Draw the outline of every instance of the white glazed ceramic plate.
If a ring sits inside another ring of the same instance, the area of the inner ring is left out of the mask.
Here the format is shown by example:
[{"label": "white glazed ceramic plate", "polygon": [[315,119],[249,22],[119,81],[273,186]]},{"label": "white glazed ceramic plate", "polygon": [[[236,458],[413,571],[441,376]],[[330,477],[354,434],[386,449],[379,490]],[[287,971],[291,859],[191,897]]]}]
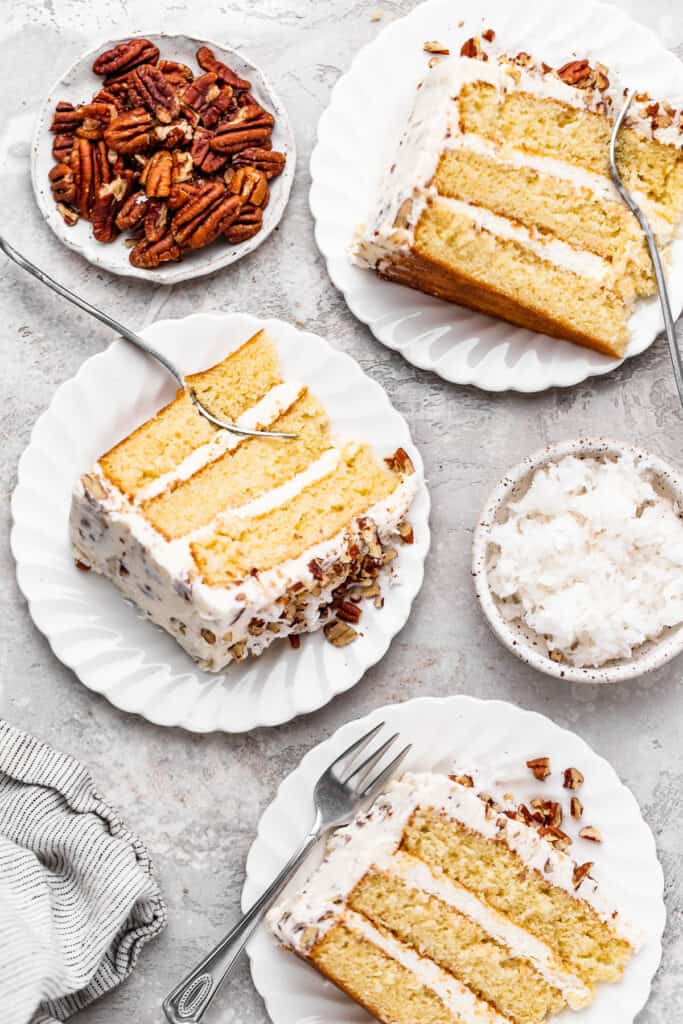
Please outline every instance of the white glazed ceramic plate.
[{"label": "white glazed ceramic plate", "polygon": [[62,242],[92,263],[113,273],[141,278],[159,284],[173,284],[208,274],[233,263],[260,246],[280,222],[289,198],[296,164],[295,142],[285,109],[262,70],[242,54],[220,44],[187,36],[138,32],[159,47],[162,58],[187,63],[197,74],[202,73],[194,55],[201,45],[208,45],[218,58],[226,63],[238,74],[251,82],[253,95],[276,119],[272,137],[273,148],[286,154],[287,160],[283,173],[270,182],[270,201],[265,211],[262,230],[252,238],[238,245],[219,241],[201,250],[185,253],[181,262],[164,264],[154,270],[137,269],[129,261],[129,250],[123,243],[124,234],[108,245],[93,239],[91,223],[82,219],[73,227],[67,226],[58,212],[50,191],[48,174],[55,161],[51,152],[54,136],[49,130],[56,103],[64,99],[75,104],[88,102],[102,86],[103,78],[92,71],[93,61],[98,55],[130,37],[106,41],[80,58],[51,89],[39,113],[31,154],[31,171],[34,193],[45,221]]},{"label": "white glazed ceramic plate", "polygon": [[577,667],[553,661],[542,649],[537,635],[518,620],[507,621],[501,613],[500,606],[488,585],[488,562],[490,530],[504,513],[504,507],[512,500],[518,499],[526,489],[534,472],[541,466],[569,455],[591,455],[606,456],[630,453],[637,459],[643,459],[654,469],[660,490],[683,507],[683,476],[669,464],[639,447],[602,438],[588,438],[556,443],[535,452],[510,470],[489,495],[475,530],[473,541],[472,572],[476,594],[482,609],[495,635],[508,650],[536,669],[554,677],[570,682],[595,683],[612,683],[634,678],[659,668],[683,651],[683,624],[666,630],[661,637],[641,645],[630,658],[614,660],[600,668]]},{"label": "white glazed ceramic plate", "polygon": [[[567,342],[559,341],[380,279],[372,272],[355,267],[349,262],[348,249],[356,226],[366,221],[381,179],[389,165],[414,100],[416,86],[426,72],[429,56],[421,50],[425,40],[438,40],[457,54],[464,40],[490,26],[497,32],[496,43],[511,52],[531,51],[556,67],[577,55],[606,63],[628,83],[648,90],[654,96],[683,98],[683,65],[648,28],[634,22],[615,7],[587,0],[547,0],[536,4],[521,0],[488,0],[475,8],[464,0],[429,0],[389,25],[357,55],[349,71],[338,82],[319,124],[318,142],[311,159],[312,186],[309,199],[316,222],[316,238],[333,281],[356,316],[367,324],[378,339],[420,368],[433,370],[446,380],[491,391],[514,390],[533,393],[554,386],[568,386],[617,367],[619,361]],[[663,326],[657,299],[642,304],[636,314],[628,356],[637,355],[650,345]],[[683,308],[683,242],[675,242],[672,268],[669,274],[672,305],[676,318]]]},{"label": "white glazed ceramic plate", "polygon": [[[482,765],[491,779],[500,781],[487,787],[495,797],[510,789],[524,802],[537,795],[539,784],[524,765],[532,756],[550,756],[555,773],[543,785],[543,795],[566,803],[567,791],[561,788],[561,769],[575,765],[586,775],[581,795],[591,821],[601,829],[605,841],[600,845],[576,838],[573,854],[578,861],[595,861],[595,877],[608,879],[627,915],[648,934],[646,943],[630,963],[620,984],[601,986],[594,1004],[579,1015],[567,1011],[556,1018],[558,1024],[580,1019],[582,1024],[631,1023],[644,1004],[661,957],[661,938],[665,922],[662,873],[652,835],[631,792],[621,783],[612,767],[577,736],[540,715],[503,702],[456,696],[444,699],[424,698],[383,708],[362,719],[345,725],[306,755],[297,769],[282,783],[275,798],[261,818],[256,839],[249,853],[242,902],[244,911],[261,894],[309,829],[312,821],[311,793],[316,780],[329,763],[370,727],[385,720],[387,733],[400,732],[401,741],[414,744],[405,766],[409,770],[444,770],[456,763]],[[367,1024],[369,1016],[312,968],[281,947],[264,928],[255,935],[248,947],[253,979],[274,1024]],[[568,829],[575,837],[578,826],[570,822]]]},{"label": "white glazed ceramic plate", "polygon": [[76,570],[68,541],[68,517],[74,480],[103,453],[175,396],[175,384],[168,374],[128,343],[116,341],[104,352],[87,360],[74,378],[63,384],[34,428],[30,443],[19,463],[18,484],[12,499],[13,527],[11,541],[20,588],[28,600],[31,615],[61,661],[73,669],[82,682],[124,710],[139,713],[155,723],[198,731],[242,732],[257,726],[273,726],[317,709],[359,681],[366,669],[380,659],[407,619],[412,602],[421,585],[429,538],[429,499],[422,475],[422,459],[413,445],[406,422],[391,405],[384,390],[364,373],[354,360],[319,337],[278,320],[263,320],[243,314],[198,314],[182,319],[161,321],[140,332],[188,373],[209,367],[224,357],[227,342],[249,337],[264,327],[276,342],[285,376],[307,383],[328,408],[334,428],[343,435],[371,442],[380,457],[403,445],[413,461],[421,482],[409,516],[416,532],[414,545],[399,545],[397,584],[385,587],[385,606],[380,610],[365,601],[360,638],[345,648],[333,648],[320,633],[305,636],[297,652],[287,642],[276,643],[261,656],[228,666],[224,674],[203,673],[169,635],[146,620],[104,577]]}]

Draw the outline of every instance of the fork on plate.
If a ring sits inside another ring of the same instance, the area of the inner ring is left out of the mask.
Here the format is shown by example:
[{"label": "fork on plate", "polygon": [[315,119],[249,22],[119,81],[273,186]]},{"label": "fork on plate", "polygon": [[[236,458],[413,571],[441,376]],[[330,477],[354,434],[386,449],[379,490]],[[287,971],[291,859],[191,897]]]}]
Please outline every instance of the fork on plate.
[{"label": "fork on plate", "polygon": [[222,940],[169,995],[163,1003],[163,1009],[169,1024],[198,1024],[221,984],[229,974],[250,937],[276,899],[322,837],[334,829],[349,823],[359,814],[367,811],[389,781],[394,777],[411,748],[409,743],[385,767],[379,767],[385,756],[398,738],[398,732],[390,737],[358,764],[359,757],[385,726],[383,721],[353,743],[330,764],[317,781],[313,793],[314,820],[311,828],[299,847],[263,894]]}]

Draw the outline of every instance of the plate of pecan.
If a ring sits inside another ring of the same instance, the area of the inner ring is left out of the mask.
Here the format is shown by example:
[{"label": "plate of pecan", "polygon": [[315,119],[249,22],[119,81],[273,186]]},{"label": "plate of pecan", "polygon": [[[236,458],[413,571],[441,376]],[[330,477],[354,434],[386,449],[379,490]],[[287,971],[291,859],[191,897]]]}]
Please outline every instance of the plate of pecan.
[{"label": "plate of pecan", "polygon": [[43,216],[60,240],[91,262],[111,272],[171,284],[206,274],[231,264],[260,245],[279,223],[290,193],[295,163],[295,144],[285,109],[260,69],[244,56],[226,47],[180,35],[151,34],[145,37],[110,41],[81,57],[54,86],[41,109],[32,150],[32,176],[34,191]]}]

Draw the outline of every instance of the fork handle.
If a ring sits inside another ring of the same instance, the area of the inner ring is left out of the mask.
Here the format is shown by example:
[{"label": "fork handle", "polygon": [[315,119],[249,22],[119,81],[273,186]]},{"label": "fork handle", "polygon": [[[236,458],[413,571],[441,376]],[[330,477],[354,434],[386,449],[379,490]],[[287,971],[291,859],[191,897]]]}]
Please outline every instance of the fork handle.
[{"label": "fork handle", "polygon": [[231,972],[249,938],[277,897],[317,843],[322,833],[320,825],[318,821],[298,849],[263,894],[213,950],[170,994],[162,1004],[165,1015],[170,1024],[198,1024],[221,984]]},{"label": "fork handle", "polygon": [[0,235],[0,248],[8,258],[59,295],[119,334],[161,364],[176,380],[180,387],[185,388],[185,381],[176,368],[161,352],[147,342],[142,337],[84,299],[51,277],[11,245],[4,237]]}]

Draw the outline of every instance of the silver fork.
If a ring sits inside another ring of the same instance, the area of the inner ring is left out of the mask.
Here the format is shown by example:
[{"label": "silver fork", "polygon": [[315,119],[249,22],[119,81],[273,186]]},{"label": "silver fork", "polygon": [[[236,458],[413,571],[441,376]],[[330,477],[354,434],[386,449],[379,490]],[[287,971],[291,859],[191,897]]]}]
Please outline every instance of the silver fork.
[{"label": "silver fork", "polygon": [[263,894],[217,946],[170,994],[163,1003],[164,1012],[170,1024],[198,1024],[221,984],[230,973],[249,938],[275,900],[321,838],[333,829],[348,823],[358,814],[370,808],[375,799],[397,771],[411,748],[410,743],[382,769],[375,770],[398,737],[395,733],[357,766],[355,761],[384,726],[383,721],[351,745],[322,773],[315,786],[313,794],[314,816],[313,825],[298,849]]},{"label": "silver fork", "polygon": [[181,371],[164,355],[140,336],[88,302],[52,278],[14,248],[0,234],[0,249],[14,262],[55,292],[118,333],[129,342],[153,358],[173,376],[180,387],[187,390],[198,412],[215,426],[241,436],[260,436],[285,439],[297,438],[296,434],[245,429],[215,415],[202,403],[195,391],[187,382]]},{"label": "silver fork", "polygon": [[609,152],[610,171],[613,182],[622,199],[636,217],[645,236],[654,270],[661,308],[663,315],[666,335],[669,347],[675,381],[681,403],[683,406],[683,363],[675,334],[675,328],[666,281],[661,258],[649,220],[622,181],[618,168],[616,156],[616,146],[618,134],[628,113],[636,91],[632,89],[627,95],[626,100],[612,131]]}]

